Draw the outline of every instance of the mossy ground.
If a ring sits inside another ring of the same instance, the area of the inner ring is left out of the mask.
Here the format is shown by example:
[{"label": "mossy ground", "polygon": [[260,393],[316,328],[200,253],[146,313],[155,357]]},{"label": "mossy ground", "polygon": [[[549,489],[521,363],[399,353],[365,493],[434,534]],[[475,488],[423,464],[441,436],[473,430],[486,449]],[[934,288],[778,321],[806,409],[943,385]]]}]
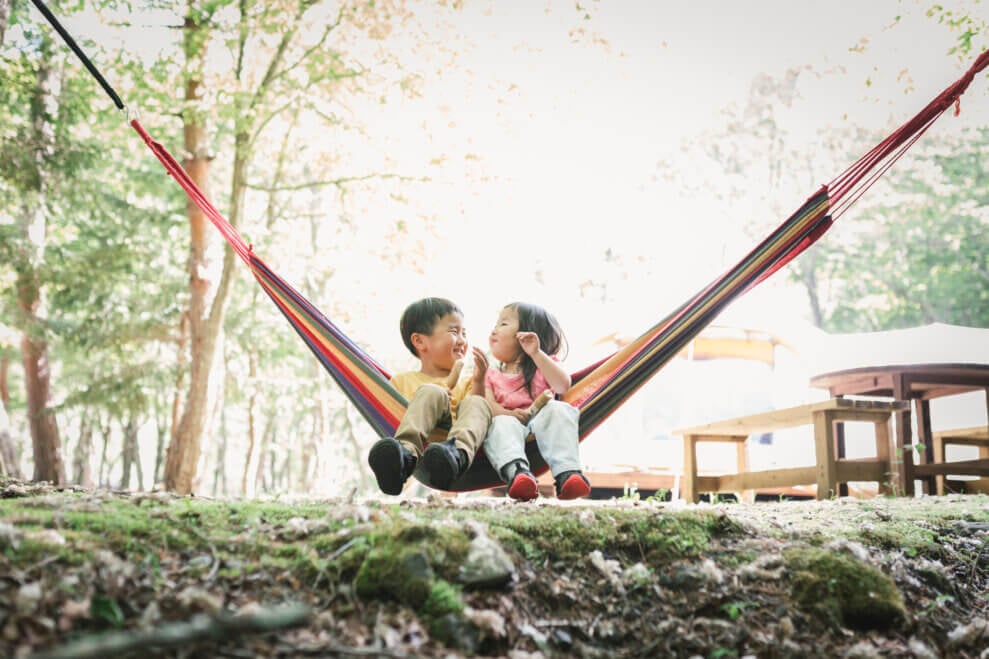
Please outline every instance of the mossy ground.
[{"label": "mossy ground", "polygon": [[[974,619],[989,617],[989,500],[986,496],[690,506],[634,501],[516,504],[504,500],[475,498],[390,501],[231,501],[157,495],[70,491],[8,483],[0,485],[0,552],[0,590],[0,656],[17,656],[106,630],[158,625],[192,616],[295,601],[313,608],[310,625],[289,632],[193,645],[184,656],[292,656],[303,647],[306,654],[364,652],[374,647],[391,656],[504,656],[519,650],[551,656],[838,656],[863,643],[886,657],[920,644],[943,657],[978,657],[982,640],[949,641],[949,633]],[[515,562],[518,577],[508,588],[469,590],[458,582],[458,571],[478,527],[501,544]],[[149,648],[143,654],[174,657],[175,651]]]},{"label": "mossy ground", "polygon": [[857,629],[886,629],[899,623],[905,618],[906,612],[901,594],[892,578],[881,571],[848,553],[840,551],[828,551],[818,548],[803,548],[784,551],[785,564],[790,568],[793,600],[803,609],[833,623],[836,627],[845,626]]}]

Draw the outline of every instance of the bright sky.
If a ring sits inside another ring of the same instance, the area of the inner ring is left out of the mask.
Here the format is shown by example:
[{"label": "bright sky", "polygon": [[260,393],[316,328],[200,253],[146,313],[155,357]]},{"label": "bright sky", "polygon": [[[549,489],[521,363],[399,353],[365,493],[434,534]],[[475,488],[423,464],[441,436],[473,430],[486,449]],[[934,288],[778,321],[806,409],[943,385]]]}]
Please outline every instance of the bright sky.
[{"label": "bright sky", "polygon": [[[424,101],[406,104],[400,116],[384,105],[380,126],[390,135],[389,154],[399,163],[421,161],[423,152],[441,153],[464,168],[446,167],[435,184],[416,192],[441,218],[440,232],[447,245],[418,277],[382,273],[379,295],[397,311],[408,301],[429,293],[454,297],[466,308],[469,327],[481,345],[500,305],[519,298],[542,303],[558,314],[572,341],[573,370],[588,361],[593,340],[613,332],[637,335],[741,257],[756,242],[741,227],[754,223],[769,232],[783,217],[755,217],[712,198],[687,196],[661,174],[659,162],[681,160],[681,146],[721,127],[723,107],[745,107],[753,77],[762,72],[778,78],[788,69],[809,66],[823,75],[801,77],[800,98],[781,114],[796,139],[803,135],[812,158],[818,130],[851,121],[867,128],[891,131],[962,74],[961,64],[947,54],[955,35],[923,15],[926,3],[887,1],[656,2],[604,0],[590,3],[592,20],[580,21],[571,2],[467,2],[450,33],[475,46],[458,60],[468,74],[449,72],[424,84]],[[743,323],[760,322],[770,330],[804,321],[810,315],[803,294],[778,277],[762,291],[747,295],[727,313]],[[944,117],[926,139],[955,126],[984,124],[988,113],[985,80],[979,80],[963,100],[961,118]],[[372,346],[395,344],[393,323],[385,323],[377,337],[371,320],[358,331]],[[607,299],[580,297],[580,282],[608,280]],[[780,203],[792,210],[839,169]],[[607,265],[601,260],[607,249],[620,257],[623,266]],[[718,178],[718,173],[686,172],[691,179]],[[574,26],[591,32],[576,40],[569,34]],[[959,4],[967,12],[985,9],[981,4]]]},{"label": "bright sky", "polygon": [[[956,35],[924,15],[929,3],[912,0],[834,0],[685,1],[585,0],[591,19],[584,21],[573,0],[515,1],[469,1],[452,15],[430,2],[410,3],[434,40],[458,51],[453,68],[448,54],[429,62],[419,98],[357,101],[348,109],[367,123],[367,135],[355,138],[349,176],[388,168],[413,177],[430,176],[432,183],[405,188],[406,209],[364,198],[348,211],[361,222],[386,226],[400,218],[411,220],[410,242],[425,241],[423,273],[376,262],[380,235],[333,258],[336,303],[357,311],[345,327],[394,368],[405,367],[394,321],[406,303],[425,295],[448,295],[465,307],[469,330],[481,345],[501,305],[519,298],[543,304],[559,315],[572,343],[570,364],[575,371],[600,351],[592,342],[611,333],[638,335],[740,258],[758,239],[745,229],[755,225],[763,235],[781,221],[761,205],[729,204],[711,195],[684,190],[682,178],[696,185],[721,179],[717,171],[697,171],[682,150],[724,127],[724,108],[745,108],[755,75],[781,76],[788,70],[809,66],[816,75],[801,75],[798,97],[790,108],[773,108],[792,142],[803,139],[809,159],[814,157],[820,130],[850,124],[890,132],[962,74],[962,64],[946,54]],[[779,277],[737,301],[721,320],[782,332],[809,317],[804,294]],[[961,118],[944,117],[925,139],[936,140],[938,132],[984,124],[989,113],[989,86],[983,78],[964,96]],[[815,188],[841,170],[822,170],[822,179],[777,200],[782,208],[795,209]],[[136,32],[143,47],[153,48],[174,31],[146,28]],[[941,3],[963,14],[983,15],[987,7],[977,0]],[[420,34],[411,29],[372,47],[405,48]],[[99,28],[78,16],[69,28],[90,37]],[[291,282],[298,264],[272,262]],[[755,190],[763,186],[764,168],[747,173]],[[309,237],[296,227],[285,227],[285,240]],[[335,201],[328,204],[327,226],[337,223]],[[435,217],[430,235],[415,215]],[[841,240],[837,229],[826,239]],[[604,262],[609,252],[619,263]]]}]

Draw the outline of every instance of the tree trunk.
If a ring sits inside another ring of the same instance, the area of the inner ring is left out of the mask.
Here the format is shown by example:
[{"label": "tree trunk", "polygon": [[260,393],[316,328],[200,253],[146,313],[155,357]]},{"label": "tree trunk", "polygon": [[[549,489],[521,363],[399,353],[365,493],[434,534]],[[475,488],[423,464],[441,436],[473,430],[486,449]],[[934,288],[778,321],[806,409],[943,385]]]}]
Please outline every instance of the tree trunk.
[{"label": "tree trunk", "polygon": [[9,358],[4,356],[0,358],[0,471],[4,475],[23,480],[23,474],[21,470],[8,414],[9,404],[9,393],[7,375],[9,364]]},{"label": "tree trunk", "polygon": [[63,485],[65,481],[65,468],[62,456],[57,421],[55,415],[49,408],[51,397],[50,370],[47,353],[47,345],[43,340],[33,339],[26,335],[22,341],[22,345],[29,421],[34,459],[33,481],[49,481],[57,485]]},{"label": "tree trunk", "polygon": [[265,492],[269,491],[265,476],[266,458],[273,442],[273,438],[276,434],[279,427],[276,419],[276,415],[272,414],[269,418],[262,435],[256,463],[254,493]]},{"label": "tree trunk", "polygon": [[[201,452],[201,443],[208,405],[209,382],[217,332],[220,326],[220,314],[213,315],[208,312],[209,297],[214,290],[207,257],[209,220],[191,200],[186,203],[190,231],[190,250],[188,263],[190,295],[187,317],[189,332],[189,380],[182,412],[174,429],[166,457],[164,483],[167,490],[186,494],[191,493]],[[185,157],[183,167],[194,182],[209,196],[208,187],[209,156],[206,118],[202,109],[202,73],[208,28],[197,19],[191,5],[184,26],[184,46],[187,63],[185,94],[187,109],[183,116]]]},{"label": "tree trunk", "polygon": [[91,462],[93,443],[92,439],[93,435],[92,424],[88,417],[84,414],[80,424],[79,437],[73,455],[73,482],[85,488],[93,488],[93,480]]},{"label": "tree trunk", "polygon": [[[190,302],[188,316],[190,341],[189,382],[183,412],[174,432],[166,459],[165,488],[184,494],[192,491],[201,452],[201,444],[207,414],[211,372],[222,325],[225,304],[236,264],[234,251],[225,244],[222,268],[218,283],[214,288],[208,274],[207,243],[211,230],[208,219],[191,201],[186,205],[190,227]],[[208,28],[195,15],[190,3],[189,15],[185,21],[184,44],[188,65],[185,99],[191,108],[184,115],[185,146],[187,155],[182,166],[192,179],[208,195],[206,183],[209,164],[208,143],[202,104],[202,69]],[[227,220],[237,228],[246,189],[246,171],[248,159],[248,134],[240,130],[235,137],[231,198]]]},{"label": "tree trunk", "polygon": [[275,491],[287,491],[291,490],[293,458],[291,447],[294,443],[285,447],[285,453],[281,468],[278,472],[277,476],[273,476],[273,483]]},{"label": "tree trunk", "polygon": [[48,174],[49,164],[54,151],[54,121],[56,117],[60,78],[49,41],[44,40],[41,45],[42,55],[39,61],[34,96],[31,103],[32,131],[35,147],[34,156],[36,196],[24,209],[23,232],[26,247],[21,257],[17,259],[17,295],[23,333],[21,345],[29,423],[34,457],[34,481],[49,481],[58,485],[65,484],[65,472],[56,417],[50,406],[52,398],[48,346],[42,321],[44,310],[44,294],[38,274],[44,255],[47,225],[46,211],[47,191],[51,184]]},{"label": "tree trunk", "polygon": [[313,408],[311,430],[302,440],[300,459],[299,478],[297,485],[298,489],[305,492],[311,491],[316,483],[316,471],[318,467],[318,438],[323,436],[321,429],[322,423],[321,404],[317,403]]},{"label": "tree trunk", "polygon": [[346,437],[350,455],[351,462],[354,466],[354,472],[356,476],[356,489],[361,490],[368,488],[376,489],[375,479],[370,470],[363,468],[364,464],[363,459],[366,449],[358,435],[358,430],[363,422],[356,408],[348,402],[344,402],[340,411],[343,427],[342,431],[333,430],[332,434],[333,440],[341,434]]},{"label": "tree trunk", "polygon": [[257,359],[256,352],[252,347],[248,347],[249,367],[249,380],[251,391],[248,397],[248,445],[244,463],[241,486],[241,496],[248,497],[248,482],[256,442],[256,422],[257,378]]},{"label": "tree trunk", "polygon": [[228,443],[228,427],[226,409],[225,406],[220,409],[220,423],[219,442],[217,447],[216,464],[214,468],[214,473],[212,494],[213,498],[227,493],[226,487],[227,487],[225,466],[226,454]]},{"label": "tree trunk", "polygon": [[798,267],[799,276],[807,292],[812,314],[812,321],[814,326],[822,329],[824,320],[820,300],[816,275],[817,258],[817,254],[815,250],[811,249],[805,252],[801,257]]},{"label": "tree trunk", "polygon": [[8,414],[4,406],[0,405],[0,475],[7,476],[18,479],[23,479],[23,474],[20,469],[19,462],[10,427]]},{"label": "tree trunk", "polygon": [[137,415],[132,412],[128,418],[127,422],[123,429],[123,439],[122,462],[123,471],[120,488],[124,490],[130,489],[130,481],[132,469],[136,470],[139,490],[143,490],[143,475],[141,470],[138,437],[138,425]]},{"label": "tree trunk", "polygon": [[8,378],[9,365],[10,361],[8,356],[4,355],[0,357],[0,405],[9,412],[10,398]]},{"label": "tree trunk", "polygon": [[122,467],[122,472],[119,487],[120,490],[126,490],[130,489],[130,474],[133,461],[133,457],[131,439],[133,433],[133,429],[130,420],[123,426],[122,449],[121,453]]},{"label": "tree trunk", "polygon": [[173,442],[180,421],[182,404],[182,392],[185,376],[188,370],[188,349],[189,333],[188,310],[186,310],[180,316],[176,349],[176,378],[173,399],[172,397],[170,432],[171,439]]},{"label": "tree trunk", "polygon": [[11,5],[11,0],[0,0],[0,46],[4,44],[5,35],[9,20]]},{"label": "tree trunk", "polygon": [[108,464],[108,451],[111,433],[111,422],[108,418],[107,424],[104,426],[97,420],[100,427],[102,442],[101,458],[98,473],[98,486],[109,486],[109,480],[110,464]]},{"label": "tree trunk", "polygon": [[[169,426],[166,418],[167,412],[167,401],[159,401],[155,406],[156,434],[157,435],[154,468],[152,479],[152,487],[157,487],[157,484],[161,482],[161,478],[167,433]],[[176,396],[178,391],[176,388]]]}]

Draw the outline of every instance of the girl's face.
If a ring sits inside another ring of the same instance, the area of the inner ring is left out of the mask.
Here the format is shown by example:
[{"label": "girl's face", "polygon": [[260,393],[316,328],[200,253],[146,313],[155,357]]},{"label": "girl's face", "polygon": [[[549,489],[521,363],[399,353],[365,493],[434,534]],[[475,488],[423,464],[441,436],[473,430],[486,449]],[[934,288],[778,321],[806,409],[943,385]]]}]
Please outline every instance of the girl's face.
[{"label": "girl's face", "polygon": [[489,345],[492,356],[500,362],[505,363],[515,363],[520,356],[521,350],[516,335],[519,330],[519,320],[517,310],[507,307],[500,312],[494,327],[489,336]]}]

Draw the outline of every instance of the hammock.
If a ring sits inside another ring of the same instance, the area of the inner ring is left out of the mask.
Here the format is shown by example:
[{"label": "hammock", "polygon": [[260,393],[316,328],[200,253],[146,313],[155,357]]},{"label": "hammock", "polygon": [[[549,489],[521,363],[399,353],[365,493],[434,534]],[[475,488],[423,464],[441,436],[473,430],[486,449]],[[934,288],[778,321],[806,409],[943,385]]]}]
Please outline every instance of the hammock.
[{"label": "hammock", "polygon": [[[959,99],[976,75],[989,65],[989,49],[977,58],[968,71],[913,117],[839,175],[815,192],[789,217],[736,264],[640,336],[614,354],[573,374],[573,386],[561,399],[580,408],[580,439],[585,438],[699,333],[733,300],[761,283],[818,240],[841,214],[899,159],[950,106],[955,105],[955,114],[959,114]],[[292,286],[268,267],[212,204],[163,145],[153,139],[136,118],[129,123],[190,198],[204,212],[249,269],[268,296],[378,435],[393,435],[408,403],[389,383],[390,374]],[[448,488],[453,492],[488,488],[504,484],[481,450],[466,473]],[[69,35],[40,0],[32,0],[118,107],[125,111],[122,101]],[[549,469],[531,440],[526,448],[533,472],[538,476]],[[441,439],[445,433],[439,431],[430,440]]]}]

